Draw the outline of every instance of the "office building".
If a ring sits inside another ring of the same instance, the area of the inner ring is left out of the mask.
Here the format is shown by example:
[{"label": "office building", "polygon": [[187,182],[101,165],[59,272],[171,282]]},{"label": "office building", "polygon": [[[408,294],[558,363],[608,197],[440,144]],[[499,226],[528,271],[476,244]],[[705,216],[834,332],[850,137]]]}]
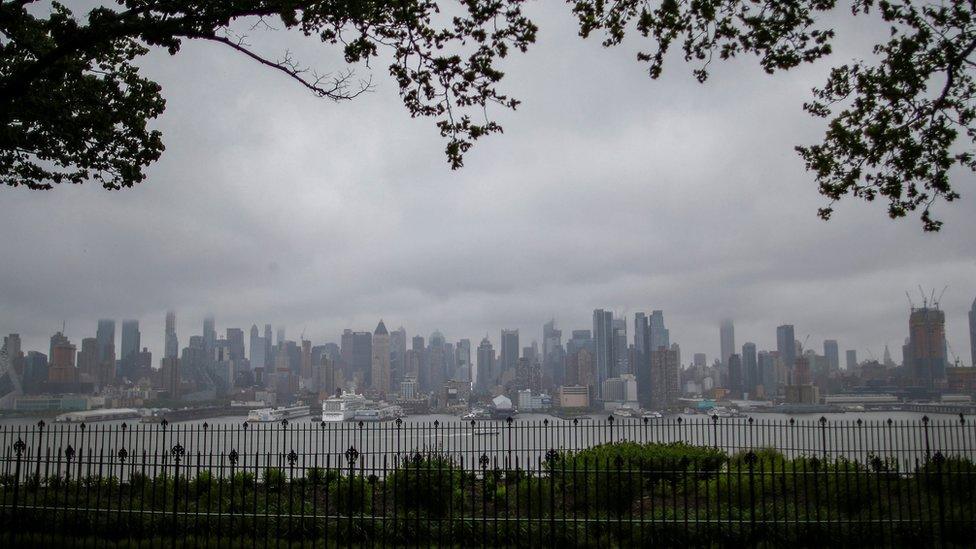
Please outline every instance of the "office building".
[{"label": "office building", "polygon": [[381,318],[375,329],[372,337],[371,354],[372,352],[371,363],[371,386],[373,390],[385,395],[391,392],[390,377],[391,364],[390,343],[390,335]]},{"label": "office building", "polygon": [[720,358],[722,365],[728,368],[729,366],[729,358],[735,351],[734,325],[732,320],[727,319],[722,321],[720,328],[720,350],[721,354]]},{"label": "office building", "polygon": [[613,312],[597,308],[593,313],[593,330],[592,335],[595,345],[595,362],[597,377],[597,387],[602,387],[602,383],[610,377],[615,363],[613,352]]},{"label": "office building", "polygon": [[777,328],[777,350],[779,357],[788,376],[792,375],[793,368],[798,356],[794,329],[794,325],[782,325]]},{"label": "office building", "polygon": [[936,305],[929,305],[919,308],[912,308],[909,319],[909,341],[906,347],[906,353],[905,362],[915,385],[927,388],[944,387],[946,380],[945,372],[947,365],[946,352],[947,348],[945,334],[945,313]]},{"label": "office building", "polygon": [[496,377],[495,356],[495,352],[492,345],[486,336],[478,346],[477,351],[476,376],[477,380],[476,385],[476,390],[481,393],[489,393],[497,383]]},{"label": "office building", "polygon": [[838,371],[840,367],[839,348],[837,340],[829,339],[824,341],[823,345],[824,351],[824,356],[826,360],[828,370],[832,372]]}]

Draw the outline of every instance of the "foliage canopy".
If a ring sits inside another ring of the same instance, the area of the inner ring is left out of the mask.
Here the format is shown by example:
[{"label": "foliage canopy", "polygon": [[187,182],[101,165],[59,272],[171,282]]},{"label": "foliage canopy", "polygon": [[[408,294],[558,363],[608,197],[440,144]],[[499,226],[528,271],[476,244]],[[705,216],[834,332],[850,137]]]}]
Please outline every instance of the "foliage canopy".
[{"label": "foliage canopy", "polygon": [[[153,47],[177,54],[186,40],[206,40],[233,50],[291,78],[317,96],[337,101],[351,100],[371,88],[371,80],[357,78],[352,69],[385,55],[390,59],[388,70],[410,115],[431,118],[446,142],[446,156],[452,168],[462,167],[464,153],[482,136],[503,131],[488,111],[493,105],[514,110],[520,102],[502,91],[499,61],[514,51],[524,52],[536,39],[537,27],[523,12],[524,0],[297,0],[117,0],[95,8],[80,18],[58,2],[0,1],[0,183],[37,189],[93,180],[112,190],[131,186],[145,179],[145,168],[160,157],[164,149],[161,133],[149,126],[166,108],[159,84],[141,75],[136,61]],[[700,82],[707,80],[711,62],[751,53],[767,73],[788,70],[831,54],[835,30],[822,22],[828,12],[847,10],[852,17],[880,19],[891,35],[862,58],[833,68],[827,81],[803,107],[811,115],[828,119],[822,142],[795,147],[829,203],[818,213],[829,219],[834,202],[850,196],[866,200],[885,199],[892,219],[919,212],[925,230],[939,230],[941,223],[930,210],[937,200],[953,201],[960,196],[949,180],[954,168],[976,170],[972,146],[976,136],[972,55],[976,47],[975,3],[959,0],[925,3],[912,1],[852,0],[839,6],[837,0],[616,0],[567,0],[584,38],[599,34],[605,47],[618,46],[629,34],[650,45],[637,57],[653,79],[660,76],[670,50],[678,48]],[[267,58],[231,29],[236,22],[297,30],[341,51],[348,68],[321,76],[288,55]]]}]

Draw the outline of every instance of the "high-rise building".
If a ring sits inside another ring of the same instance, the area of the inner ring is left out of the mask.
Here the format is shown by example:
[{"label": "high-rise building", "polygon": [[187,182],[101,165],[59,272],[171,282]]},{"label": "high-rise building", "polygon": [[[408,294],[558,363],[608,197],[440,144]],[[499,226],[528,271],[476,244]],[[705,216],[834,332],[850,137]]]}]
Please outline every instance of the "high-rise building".
[{"label": "high-rise building", "polygon": [[829,339],[824,341],[823,345],[824,349],[824,356],[826,360],[828,369],[831,371],[837,371],[840,367],[840,363],[838,342],[835,340]]},{"label": "high-rise building", "polygon": [[646,408],[651,406],[650,347],[650,328],[648,316],[639,311],[635,315],[634,326],[634,363],[632,367],[637,382],[637,399],[641,406]]},{"label": "high-rise building", "polygon": [[124,361],[129,360],[133,355],[138,354],[141,348],[141,334],[139,328],[139,324],[138,320],[123,320],[122,324],[121,345],[121,354],[119,358]]},{"label": "high-rise building", "polygon": [[476,380],[476,391],[483,393],[488,393],[497,383],[496,379],[495,356],[495,352],[492,345],[486,336],[481,342],[477,349]]},{"label": "high-rise building", "polygon": [[267,341],[259,334],[261,333],[255,323],[250,330],[249,353],[249,359],[251,370],[259,368],[264,369],[266,365],[266,358],[267,352],[265,346]]},{"label": "high-rise building", "polygon": [[857,367],[858,363],[856,350],[846,350],[846,370],[851,371]]},{"label": "high-rise building", "polygon": [[675,405],[680,397],[679,367],[678,356],[676,352],[669,348],[660,347],[651,352],[651,404],[653,408],[661,409]]},{"label": "high-rise building", "polygon": [[81,350],[77,354],[77,366],[79,374],[85,376],[89,382],[96,378],[98,371],[98,340],[95,338],[83,338],[81,344]]},{"label": "high-rise building", "polygon": [[947,361],[946,359],[945,314],[938,306],[930,304],[919,308],[912,308],[909,319],[909,341],[907,348],[906,365],[915,383],[920,386],[930,388],[945,386]]},{"label": "high-rise building", "polygon": [[743,380],[742,361],[740,355],[734,353],[729,355],[727,363],[728,375],[728,382],[727,387],[732,398],[742,398],[744,384]]},{"label": "high-rise building", "polygon": [[671,344],[669,336],[669,331],[665,326],[664,318],[662,310],[653,310],[648,320],[650,335],[650,348],[654,350],[662,347],[666,348],[670,348]]},{"label": "high-rise building", "polygon": [[[58,332],[51,337],[51,358],[48,373],[48,381],[52,383],[73,383],[77,381],[77,371],[75,367],[75,357],[76,347],[64,336],[62,332]],[[111,353],[114,355],[114,345]],[[114,333],[114,321],[112,327]]]},{"label": "high-rise building", "polygon": [[100,319],[98,322],[96,337],[98,341],[98,359],[101,364],[110,360],[114,363],[115,358],[115,321],[110,319]]},{"label": "high-rise building", "polygon": [[514,374],[519,356],[519,333],[518,329],[501,329],[501,343],[499,361],[499,366],[497,376],[500,380],[505,377]]},{"label": "high-rise building", "polygon": [[735,351],[734,325],[732,320],[726,319],[721,322],[720,329],[720,348],[721,354],[720,358],[723,366],[728,367],[729,365],[728,359]]},{"label": "high-rise building", "polygon": [[562,331],[556,328],[554,318],[543,326],[543,377],[556,386],[561,385],[563,380],[565,364],[565,350],[562,343]]},{"label": "high-rise building", "polygon": [[705,367],[707,362],[707,357],[705,353],[695,353],[693,356],[693,365],[696,367]]},{"label": "high-rise building", "polygon": [[385,395],[391,393],[390,376],[391,365],[390,342],[390,335],[381,318],[372,335],[371,355],[371,378],[373,390]]},{"label": "high-rise building", "polygon": [[460,339],[457,344],[455,350],[456,361],[458,366],[455,378],[460,381],[472,381],[471,343],[469,339]]},{"label": "high-rise building", "polygon": [[212,314],[205,317],[203,325],[203,344],[207,362],[214,361],[217,337],[215,327],[215,320]]},{"label": "high-rise building", "polygon": [[777,394],[778,390],[776,364],[777,364],[777,358],[774,354],[767,351],[762,351],[758,353],[757,364],[757,377],[763,389],[763,395],[767,398]]},{"label": "high-rise building", "polygon": [[404,377],[406,368],[407,335],[403,325],[396,330],[392,331],[390,335],[391,369],[391,387],[398,387]]},{"label": "high-rise building", "polygon": [[270,370],[273,366],[274,362],[273,358],[274,349],[272,332],[272,328],[271,324],[264,324],[263,336],[265,349],[265,369]]},{"label": "high-rise building", "polygon": [[756,393],[756,386],[763,384],[759,378],[758,367],[757,349],[755,343],[749,342],[742,345],[742,353],[741,357],[742,367],[743,391],[749,394],[749,398],[753,398]]},{"label": "high-rise building", "polygon": [[613,318],[612,322],[613,338],[612,342],[613,346],[613,362],[611,365],[610,377],[618,377],[630,371],[626,323],[626,318]]},{"label": "high-rise building", "polygon": [[311,341],[302,338],[301,342],[300,359],[300,377],[305,380],[311,380],[313,376],[312,348]]},{"label": "high-rise building", "polygon": [[245,356],[245,350],[244,333],[242,329],[238,328],[226,328],[226,338],[229,349],[229,357],[232,362],[233,360],[239,369],[243,363]]},{"label": "high-rise building", "polygon": [[976,367],[976,300],[975,298],[969,312],[969,328],[971,348],[971,366]]},{"label": "high-rise building", "polygon": [[178,358],[179,352],[179,347],[178,338],[176,332],[176,315],[174,311],[167,311],[165,322],[164,343],[164,358],[170,358],[174,359]]},{"label": "high-rise building", "polygon": [[597,388],[602,387],[603,382],[610,377],[615,363],[613,352],[614,348],[613,341],[613,312],[602,309],[596,309],[593,313],[593,337],[595,344],[595,359],[597,375]]},{"label": "high-rise building", "polygon": [[788,375],[792,375],[793,368],[798,356],[794,329],[794,325],[782,325],[777,327],[777,349],[781,361]]}]

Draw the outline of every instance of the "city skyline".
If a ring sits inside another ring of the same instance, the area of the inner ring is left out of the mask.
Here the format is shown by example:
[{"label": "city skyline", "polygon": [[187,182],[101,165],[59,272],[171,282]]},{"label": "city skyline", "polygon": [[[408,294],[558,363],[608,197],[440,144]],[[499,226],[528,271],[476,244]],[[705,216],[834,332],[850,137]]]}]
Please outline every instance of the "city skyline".
[{"label": "city skyline", "polygon": [[[217,340],[231,337],[248,338],[239,342],[249,361],[256,349],[254,339],[259,321],[250,321],[251,329],[220,322],[219,315],[209,312],[202,315],[197,327],[187,326],[178,311],[166,310],[159,334],[149,331],[141,318],[99,318],[90,333],[80,330],[76,332],[60,326],[55,333],[64,335],[81,349],[81,342],[88,338],[98,341],[95,352],[99,361],[107,360],[102,353],[114,353],[113,359],[122,361],[126,358],[118,350],[125,331],[116,333],[116,326],[130,326],[140,351],[146,347],[153,356],[153,368],[159,368],[167,350],[166,340],[171,326],[171,321],[175,321],[175,336],[181,350],[192,336],[202,337],[204,348],[212,347]],[[652,315],[637,311],[623,313],[608,308],[597,308],[590,313],[592,321],[589,325],[551,317],[534,328],[528,324],[525,328],[494,327],[483,330],[484,336],[495,346],[499,368],[514,368],[514,363],[524,347],[536,344],[541,357],[545,357],[545,330],[553,326],[568,337],[573,331],[588,330],[593,334],[594,342],[598,341],[596,322],[597,313],[604,313],[616,323],[635,322],[634,315],[642,318],[652,327],[663,311],[655,310]],[[802,345],[803,351],[812,350],[826,357],[833,367],[847,368],[847,362],[839,357],[853,350],[859,360],[882,360],[885,348],[896,349],[895,354],[900,359],[901,342],[907,343],[910,333],[905,324],[904,335],[897,345],[887,344],[877,349],[848,344],[843,337],[826,335],[822,339],[791,324],[772,326],[772,334],[749,332],[739,345],[733,343],[732,352],[742,356],[743,345],[748,344],[759,350],[781,351],[783,343],[779,332],[793,333],[792,341]],[[670,343],[679,343],[683,351],[682,367],[693,363],[692,355],[705,354],[709,365],[716,361],[722,362],[723,335],[736,323],[735,319],[726,317],[714,324],[716,352],[710,352],[685,344],[679,333],[677,337],[669,319],[664,332]],[[946,359],[950,366],[957,356],[963,366],[973,366],[967,359],[976,356],[972,343],[976,334],[976,298],[964,313],[959,330],[965,332],[965,340],[960,344],[949,341]],[[304,327],[299,338],[289,339],[299,344],[305,339],[316,345],[341,344],[343,333],[373,333],[375,328],[363,328],[357,325],[340,328],[334,335],[316,336],[319,331]],[[408,323],[389,322],[407,333],[406,338],[421,337],[426,341],[434,334],[450,342],[481,341],[478,337],[452,333],[436,328],[429,332],[415,331],[405,327]],[[26,337],[22,331],[6,330],[7,334],[18,334],[22,349],[46,351],[52,332],[39,338]],[[264,345],[272,325],[277,332],[277,338],[272,343],[276,345],[287,332],[287,325],[272,324],[264,324],[266,336],[257,338],[262,350],[270,353],[271,344]],[[506,334],[513,335],[511,364],[503,364],[501,351]],[[627,344],[631,345],[645,337],[636,330],[627,334]],[[941,302],[940,309],[945,317],[947,340],[950,333],[950,316]],[[608,337],[608,359],[613,359],[613,337]],[[374,327],[379,328],[385,321],[380,317]],[[32,347],[32,339],[44,340]],[[914,309],[914,305],[905,310],[906,316]],[[262,367],[265,355],[257,360]],[[106,342],[113,347],[106,350]]]}]

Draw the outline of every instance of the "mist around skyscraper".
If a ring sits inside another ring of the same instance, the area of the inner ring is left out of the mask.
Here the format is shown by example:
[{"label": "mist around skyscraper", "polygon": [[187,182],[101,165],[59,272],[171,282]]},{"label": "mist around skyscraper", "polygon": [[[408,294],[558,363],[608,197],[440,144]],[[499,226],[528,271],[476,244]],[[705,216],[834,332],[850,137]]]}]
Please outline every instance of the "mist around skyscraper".
[{"label": "mist around skyscraper", "polygon": [[[737,347],[734,317],[718,321],[717,354],[710,363],[707,354],[693,349],[683,354],[679,336],[673,337],[662,309],[625,313],[606,308],[594,308],[590,321],[551,318],[539,326],[539,340],[513,327],[488,328],[482,337],[449,339],[440,331],[413,335],[402,325],[392,332],[381,318],[372,326],[349,326],[330,341],[317,340],[301,330],[296,341],[287,338],[286,327],[252,321],[249,328],[220,325],[217,314],[208,314],[197,328],[180,322],[178,311],[164,311],[163,347],[155,359],[137,319],[99,319],[77,343],[61,329],[52,335],[47,350],[26,350],[18,333],[5,336],[2,373],[10,380],[0,400],[3,409],[17,411],[47,406],[54,410],[114,406],[147,407],[191,403],[205,404],[247,402],[271,405],[322,401],[342,392],[359,393],[394,402],[409,411],[465,412],[510,401],[512,411],[551,410],[670,411],[744,402],[748,407],[826,409],[855,402],[906,402],[972,398],[976,389],[976,372],[946,337],[946,316],[939,303],[927,299],[906,309],[904,333],[892,335],[905,341],[900,349],[855,348],[840,335],[814,342],[801,326],[783,322],[766,334],[740,331],[739,337],[776,342],[767,348],[748,340]],[[970,341],[971,359],[976,359],[976,300],[968,313]]]}]

